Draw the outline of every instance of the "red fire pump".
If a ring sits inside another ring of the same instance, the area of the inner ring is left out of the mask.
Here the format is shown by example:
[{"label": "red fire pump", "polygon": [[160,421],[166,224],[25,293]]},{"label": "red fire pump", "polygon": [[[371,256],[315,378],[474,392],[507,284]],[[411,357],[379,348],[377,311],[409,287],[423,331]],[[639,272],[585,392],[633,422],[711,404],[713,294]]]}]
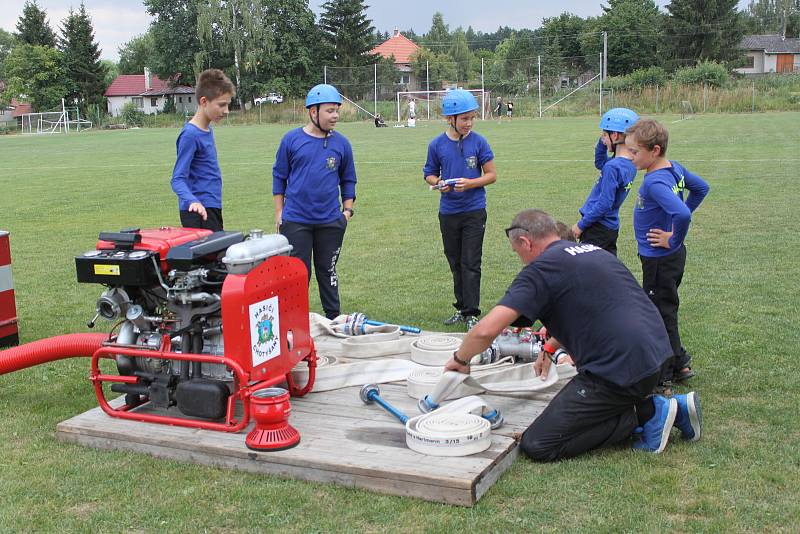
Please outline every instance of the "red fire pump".
[{"label": "red fire pump", "polygon": [[[148,230],[130,229],[115,233],[101,233],[95,250],[76,256],[77,281],[107,286],[96,303],[96,314],[89,327],[99,318],[115,322],[110,335],[76,334],[43,340],[0,353],[0,374],[57,359],[91,354],[91,379],[101,408],[111,417],[237,433],[248,426],[252,412],[258,423],[247,439],[247,446],[256,449],[280,449],[296,445],[300,436],[287,422],[290,409],[287,391],[273,386],[285,383],[291,396],[303,396],[313,385],[316,355],[309,329],[307,272],[301,260],[287,256],[292,249],[285,237],[252,232],[246,240],[242,233],[166,227]],[[294,384],[290,370],[303,359],[309,366],[309,381],[302,388]],[[125,395],[125,405],[115,408],[106,400],[103,385],[110,382],[110,391]],[[102,359],[114,360],[118,374],[104,374],[99,367]]]}]

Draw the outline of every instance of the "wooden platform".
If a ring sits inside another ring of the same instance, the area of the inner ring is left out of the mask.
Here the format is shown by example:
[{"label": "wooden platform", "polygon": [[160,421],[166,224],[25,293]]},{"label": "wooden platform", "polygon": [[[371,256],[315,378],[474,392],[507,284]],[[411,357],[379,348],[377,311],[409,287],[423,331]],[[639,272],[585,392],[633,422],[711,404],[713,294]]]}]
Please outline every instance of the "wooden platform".
[{"label": "wooden platform", "polygon": [[[518,452],[515,436],[522,432],[544,408],[554,392],[523,398],[486,396],[486,400],[505,416],[505,425],[493,433],[491,448],[480,454],[458,458],[445,458],[422,455],[406,448],[403,425],[376,405],[364,405],[359,398],[359,388],[351,387],[334,391],[308,394],[305,398],[293,399],[290,422],[301,434],[301,443],[292,449],[276,452],[254,452],[245,447],[245,433],[234,434],[128,421],[110,417],[96,408],[60,423],[56,433],[60,439],[93,447],[141,452],[164,458],[298,479],[362,488],[387,494],[416,497],[426,500],[466,506],[473,506],[516,459]],[[409,415],[417,415],[416,400],[406,395],[405,383],[380,385],[382,397]]]}]

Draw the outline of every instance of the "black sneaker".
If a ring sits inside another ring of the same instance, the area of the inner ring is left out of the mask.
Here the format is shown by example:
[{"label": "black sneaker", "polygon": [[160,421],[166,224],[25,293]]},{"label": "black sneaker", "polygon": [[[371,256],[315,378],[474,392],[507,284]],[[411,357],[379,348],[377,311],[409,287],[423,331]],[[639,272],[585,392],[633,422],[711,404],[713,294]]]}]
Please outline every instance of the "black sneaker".
[{"label": "black sneaker", "polygon": [[443,322],[444,324],[449,326],[455,324],[459,322],[464,322],[465,320],[464,316],[460,312],[456,311],[450,318],[444,320]]},{"label": "black sneaker", "polygon": [[465,321],[466,323],[466,327],[467,331],[471,330],[479,321],[478,317],[472,316],[467,316]]}]

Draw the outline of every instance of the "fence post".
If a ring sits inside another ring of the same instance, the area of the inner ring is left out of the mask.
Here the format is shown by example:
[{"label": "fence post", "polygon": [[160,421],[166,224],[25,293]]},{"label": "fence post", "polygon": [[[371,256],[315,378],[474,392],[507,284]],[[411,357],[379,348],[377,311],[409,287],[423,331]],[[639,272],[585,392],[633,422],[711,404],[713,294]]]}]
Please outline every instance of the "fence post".
[{"label": "fence post", "polygon": [[541,57],[540,54],[537,58],[538,69],[537,80],[538,91],[539,111],[539,118],[542,119],[542,106],[541,83]]},{"label": "fence post", "polygon": [[656,94],[655,111],[658,115],[659,111],[659,96],[660,96],[659,92],[660,88],[659,84],[656,84]]},{"label": "fence post", "polygon": [[755,83],[753,80],[752,87],[752,96],[751,113],[754,113],[755,111]]},{"label": "fence post", "polygon": [[703,113],[706,113],[707,103],[707,86],[706,82],[704,82],[703,89]]}]

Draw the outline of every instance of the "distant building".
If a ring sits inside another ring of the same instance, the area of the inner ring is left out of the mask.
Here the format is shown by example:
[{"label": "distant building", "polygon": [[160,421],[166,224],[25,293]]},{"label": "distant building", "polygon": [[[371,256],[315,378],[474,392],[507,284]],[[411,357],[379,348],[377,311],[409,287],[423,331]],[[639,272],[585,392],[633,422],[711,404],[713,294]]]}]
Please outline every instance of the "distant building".
[{"label": "distant building", "polygon": [[747,62],[744,67],[734,70],[743,74],[782,73],[800,72],[800,38],[786,38],[777,34],[769,35],[752,35],[744,37],[739,46],[745,53]]},{"label": "distant building", "polygon": [[133,102],[137,109],[148,115],[163,112],[167,99],[170,95],[174,100],[176,112],[194,114],[197,108],[194,87],[178,85],[174,87],[150,73],[149,69],[145,69],[144,75],[119,75],[108,88],[104,94],[108,101],[108,112],[113,116],[119,116],[124,105],[129,102]]},{"label": "distant building", "polygon": [[373,49],[370,53],[379,55],[385,58],[393,57],[395,68],[399,71],[399,75],[395,85],[395,91],[414,91],[424,89],[420,80],[414,75],[412,67],[412,56],[421,48],[403,35],[395,28],[393,36]]}]

